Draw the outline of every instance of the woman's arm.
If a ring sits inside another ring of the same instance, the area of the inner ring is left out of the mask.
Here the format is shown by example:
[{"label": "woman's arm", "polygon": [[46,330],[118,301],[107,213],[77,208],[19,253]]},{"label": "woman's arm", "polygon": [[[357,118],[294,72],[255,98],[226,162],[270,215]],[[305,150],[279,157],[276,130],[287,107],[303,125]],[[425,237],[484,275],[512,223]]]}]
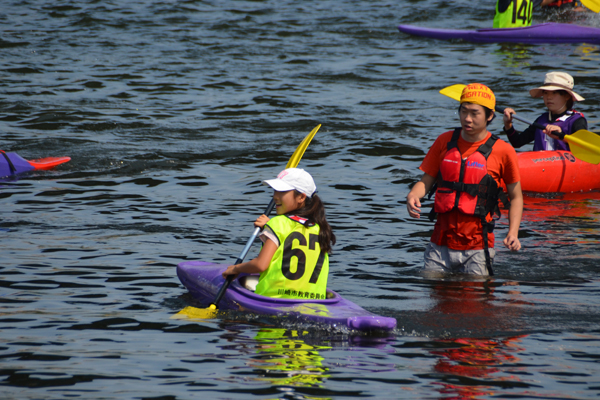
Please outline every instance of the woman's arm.
[{"label": "woman's arm", "polygon": [[229,275],[237,275],[240,273],[261,273],[268,269],[272,258],[278,246],[271,240],[267,240],[264,244],[259,254],[256,258],[244,263],[229,266],[222,274],[225,279]]}]

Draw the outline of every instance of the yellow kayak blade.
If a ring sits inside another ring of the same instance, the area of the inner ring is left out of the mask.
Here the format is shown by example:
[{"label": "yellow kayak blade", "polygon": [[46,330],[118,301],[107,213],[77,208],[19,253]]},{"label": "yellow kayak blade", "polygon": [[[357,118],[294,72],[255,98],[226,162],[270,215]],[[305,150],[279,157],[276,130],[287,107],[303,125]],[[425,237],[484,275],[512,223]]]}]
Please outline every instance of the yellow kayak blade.
[{"label": "yellow kayak blade", "polygon": [[321,126],[321,124],[319,124],[306,136],[297,148],[293,154],[290,158],[285,168],[296,168],[298,165],[308,146],[317,132]]},{"label": "yellow kayak blade", "polygon": [[600,136],[588,130],[580,130],[570,135],[565,135],[564,140],[570,144],[571,151],[575,157],[583,161],[593,164],[600,164]]},{"label": "yellow kayak blade", "polygon": [[581,0],[581,3],[587,8],[596,13],[599,13],[600,11],[600,0]]},{"label": "yellow kayak blade", "polygon": [[170,319],[216,319],[218,311],[216,307],[212,304],[208,308],[204,309],[188,306],[183,309],[177,313],[170,317]]}]

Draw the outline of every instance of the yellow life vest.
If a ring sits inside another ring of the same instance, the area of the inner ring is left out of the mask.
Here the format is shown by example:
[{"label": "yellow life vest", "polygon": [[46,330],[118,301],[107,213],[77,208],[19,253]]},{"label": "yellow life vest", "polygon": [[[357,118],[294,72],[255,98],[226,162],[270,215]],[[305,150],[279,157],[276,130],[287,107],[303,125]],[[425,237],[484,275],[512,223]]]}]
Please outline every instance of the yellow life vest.
[{"label": "yellow life vest", "polygon": [[498,0],[496,4],[496,13],[493,22],[493,28],[503,28],[526,27],[531,25],[532,20],[533,0],[510,0],[507,8],[503,11],[500,10],[500,6],[501,0]]},{"label": "yellow life vest", "polygon": [[277,236],[279,240],[279,246],[273,256],[268,269],[261,273],[255,294],[277,298],[310,299],[325,299],[329,267],[328,254],[321,251],[318,239],[320,228],[317,224],[310,226],[305,225],[306,219],[293,216],[279,215],[270,220],[267,225]]}]

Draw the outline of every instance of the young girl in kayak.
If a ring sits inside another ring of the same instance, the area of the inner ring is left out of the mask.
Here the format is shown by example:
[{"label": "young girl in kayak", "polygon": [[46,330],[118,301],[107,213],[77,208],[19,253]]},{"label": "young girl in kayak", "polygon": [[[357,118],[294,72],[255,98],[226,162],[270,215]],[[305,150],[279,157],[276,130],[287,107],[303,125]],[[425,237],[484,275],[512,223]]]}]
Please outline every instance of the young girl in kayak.
[{"label": "young girl in kayak", "polygon": [[504,131],[513,147],[518,148],[534,140],[534,151],[543,150],[570,150],[569,145],[552,133],[559,132],[570,134],[582,129],[587,130],[587,122],[582,113],[575,111],[573,105],[575,101],[581,101],[585,99],[573,91],[574,81],[571,75],[563,72],[549,72],[546,76],[542,86],[530,90],[530,95],[535,98],[542,97],[548,110],[534,121],[547,127],[544,131],[530,125],[526,130],[520,133],[515,130],[512,123],[512,115],[516,112],[510,108],[506,108],[504,112]]},{"label": "young girl in kayak", "polygon": [[329,254],[336,239],[326,219],[324,206],[316,192],[316,186],[311,175],[302,169],[290,168],[279,173],[276,179],[262,181],[274,189],[273,198],[276,205],[277,216],[270,219],[264,214],[255,221],[254,225],[263,229],[260,237],[263,242],[263,246],[258,256],[254,259],[244,263],[229,266],[223,273],[223,278],[241,273],[261,273],[255,293],[270,297],[300,299],[325,299],[329,266]]}]

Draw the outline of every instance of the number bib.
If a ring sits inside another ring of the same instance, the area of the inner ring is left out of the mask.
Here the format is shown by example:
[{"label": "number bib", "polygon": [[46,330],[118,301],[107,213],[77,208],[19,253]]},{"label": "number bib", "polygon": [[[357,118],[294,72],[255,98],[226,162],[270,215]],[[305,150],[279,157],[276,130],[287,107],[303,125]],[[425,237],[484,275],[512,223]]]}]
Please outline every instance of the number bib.
[{"label": "number bib", "polygon": [[318,241],[318,236],[320,229],[318,225],[306,226],[299,222],[281,214],[271,219],[267,225],[277,236],[280,244],[275,253],[267,270],[261,273],[255,294],[278,298],[309,299],[325,299],[329,266],[328,254],[321,251]]},{"label": "number bib", "polygon": [[505,28],[526,27],[531,25],[532,20],[533,0],[511,0],[507,9],[502,12],[499,8],[499,0],[496,5],[496,13],[493,22],[493,28]]}]

